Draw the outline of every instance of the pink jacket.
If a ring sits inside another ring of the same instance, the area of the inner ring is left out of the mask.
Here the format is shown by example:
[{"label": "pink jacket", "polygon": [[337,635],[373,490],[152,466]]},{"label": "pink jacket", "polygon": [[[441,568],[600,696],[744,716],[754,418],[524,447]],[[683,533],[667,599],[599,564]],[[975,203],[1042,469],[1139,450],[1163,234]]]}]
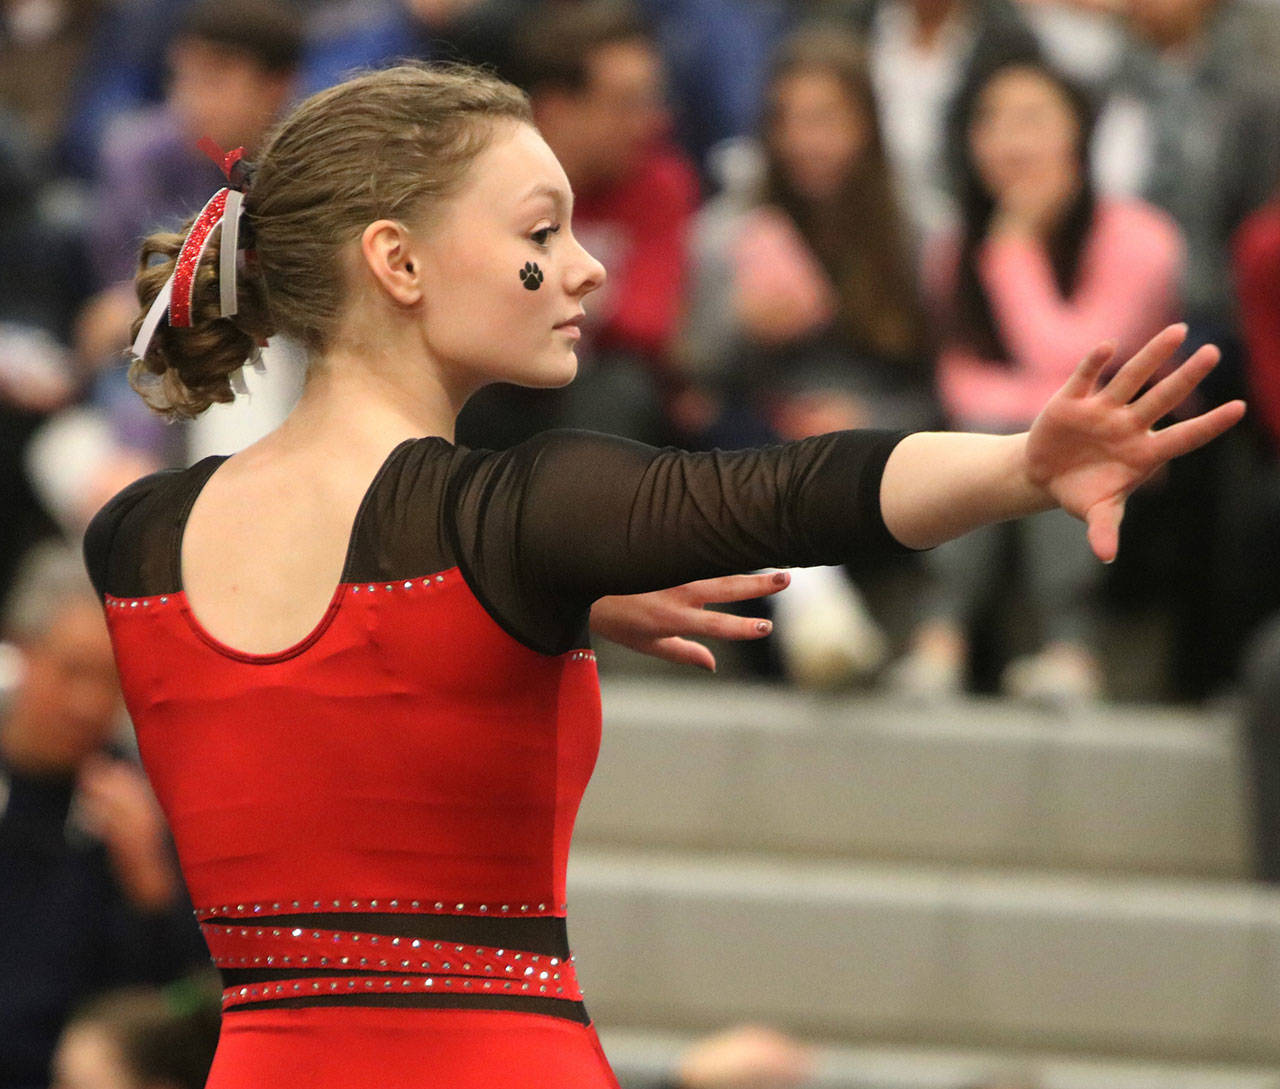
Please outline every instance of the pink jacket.
[{"label": "pink jacket", "polygon": [[[955,427],[1012,432],[1025,428],[1089,350],[1108,338],[1118,341],[1117,359],[1122,360],[1176,316],[1183,247],[1178,227],[1164,213],[1146,203],[1103,199],[1098,204],[1093,229],[1086,241],[1076,292],[1067,300],[1059,294],[1046,252],[1038,242],[1011,237],[991,238],[979,253],[979,274],[990,298],[993,315],[1011,357],[1012,367],[983,358],[968,348],[953,344],[943,348],[938,361],[939,396]],[[959,248],[958,239],[951,238],[934,246],[926,259],[925,284],[930,303],[940,315],[953,311]]]}]

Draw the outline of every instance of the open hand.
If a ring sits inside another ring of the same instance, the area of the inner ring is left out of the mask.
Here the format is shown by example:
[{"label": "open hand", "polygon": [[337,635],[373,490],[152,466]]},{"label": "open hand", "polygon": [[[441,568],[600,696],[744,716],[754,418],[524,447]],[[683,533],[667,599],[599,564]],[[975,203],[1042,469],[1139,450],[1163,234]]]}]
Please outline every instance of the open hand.
[{"label": "open hand", "polygon": [[742,601],[773,595],[788,585],[790,577],[785,571],[760,574],[727,576],[696,581],[668,589],[643,594],[605,597],[596,601],[591,610],[591,629],[598,635],[636,651],[678,664],[690,664],[714,672],[716,663],[712,651],[696,639],[715,638],[739,641],[762,638],[773,629],[768,619],[742,617],[703,608],[709,604]]},{"label": "open hand", "polygon": [[1114,354],[1114,344],[1103,344],[1089,353],[1065,385],[1053,396],[1032,425],[1026,443],[1027,472],[1032,483],[1048,492],[1060,506],[1086,522],[1090,547],[1103,562],[1111,562],[1117,555],[1120,525],[1127,496],[1165,462],[1199,448],[1238,422],[1246,411],[1244,401],[1235,400],[1155,432],[1155,423],[1184,401],[1221,358],[1217,348],[1206,344],[1135,400],[1142,387],[1167,364],[1186,338],[1186,325],[1174,325],[1156,335],[1099,388],[1098,378]]}]

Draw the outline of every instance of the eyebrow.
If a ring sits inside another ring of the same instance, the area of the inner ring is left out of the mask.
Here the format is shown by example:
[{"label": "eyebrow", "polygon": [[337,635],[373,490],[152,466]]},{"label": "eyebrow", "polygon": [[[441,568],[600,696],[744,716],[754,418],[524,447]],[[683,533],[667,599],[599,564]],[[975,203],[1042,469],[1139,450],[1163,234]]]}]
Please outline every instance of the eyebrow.
[{"label": "eyebrow", "polygon": [[521,199],[522,203],[541,196],[549,197],[557,207],[566,210],[572,210],[573,198],[571,193],[567,194],[563,189],[546,183],[536,183]]}]

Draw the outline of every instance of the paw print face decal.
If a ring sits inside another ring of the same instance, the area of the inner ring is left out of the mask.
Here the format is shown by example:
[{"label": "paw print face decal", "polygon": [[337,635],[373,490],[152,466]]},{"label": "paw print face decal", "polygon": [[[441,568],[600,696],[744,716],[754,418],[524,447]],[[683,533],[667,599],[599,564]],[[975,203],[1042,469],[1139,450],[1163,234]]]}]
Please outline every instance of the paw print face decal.
[{"label": "paw print face decal", "polygon": [[544,275],[537,263],[526,262],[524,266],[519,272],[520,279],[524,287],[531,291],[537,290],[544,281]]}]

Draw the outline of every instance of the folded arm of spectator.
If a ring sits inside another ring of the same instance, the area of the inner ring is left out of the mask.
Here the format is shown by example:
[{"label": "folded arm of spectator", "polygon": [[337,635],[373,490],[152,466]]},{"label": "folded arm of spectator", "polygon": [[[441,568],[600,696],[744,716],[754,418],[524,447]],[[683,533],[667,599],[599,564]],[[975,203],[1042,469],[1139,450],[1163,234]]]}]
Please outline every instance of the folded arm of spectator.
[{"label": "folded arm of spectator", "polygon": [[1155,328],[1162,326],[1176,310],[1178,278],[1182,262],[1182,246],[1176,226],[1161,213],[1138,204],[1102,204],[1095,229],[1082,257],[1078,288],[1068,300],[1060,293],[1045,246],[1029,234],[1004,232],[987,239],[979,258],[979,271],[991,302],[994,318],[1012,357],[1019,366],[1062,382],[1070,375],[1082,357],[1104,338],[1116,340],[1122,353],[1133,350]]}]

